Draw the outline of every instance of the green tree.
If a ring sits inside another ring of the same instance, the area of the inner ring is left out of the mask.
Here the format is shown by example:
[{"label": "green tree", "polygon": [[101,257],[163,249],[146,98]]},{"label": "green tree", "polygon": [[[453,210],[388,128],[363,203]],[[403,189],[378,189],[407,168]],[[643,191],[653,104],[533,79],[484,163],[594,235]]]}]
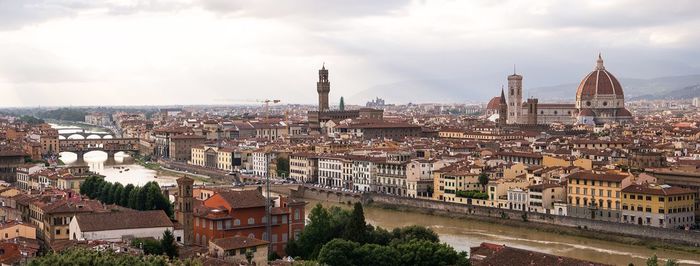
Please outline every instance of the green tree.
[{"label": "green tree", "polygon": [[117,182],[118,183],[114,183],[110,192],[110,202],[105,202],[108,204],[113,204],[120,205],[121,197],[123,188],[124,188],[122,184]]},{"label": "green tree", "polygon": [[297,240],[288,243],[287,252],[290,256],[298,257],[311,260],[316,259],[324,243],[330,241],[333,237],[331,217],[327,210],[319,203],[310,211],[307,224]]},{"label": "green tree", "polygon": [[323,264],[337,266],[348,266],[359,265],[353,260],[356,259],[354,254],[356,249],[360,246],[358,243],[341,239],[334,239],[322,246],[322,248],[318,256],[318,261]]},{"label": "green tree", "polygon": [[59,253],[50,253],[43,256],[32,259],[28,264],[33,266],[48,265],[103,265],[107,266],[128,265],[156,266],[171,265],[191,266],[202,265],[200,261],[191,259],[182,261],[180,260],[174,260],[169,262],[167,257],[163,256],[155,256],[151,255],[141,256],[133,256],[123,253],[116,253],[110,250],[104,251],[99,251],[91,249],[76,248],[72,248]]},{"label": "green tree", "polygon": [[280,158],[277,158],[276,165],[276,170],[277,176],[282,176],[289,177],[289,160],[285,158]]},{"label": "green tree", "polygon": [[343,238],[352,241],[362,244],[367,242],[368,237],[367,226],[365,220],[363,208],[361,203],[357,202],[354,205],[353,211],[351,215],[349,220],[344,229]]},{"label": "green tree", "polygon": [[178,248],[175,242],[174,236],[170,230],[166,230],[163,234],[160,243],[163,252],[170,258],[174,258],[178,257]]},{"label": "green tree", "polygon": [[128,208],[135,209],[139,209],[139,202],[140,189],[141,191],[140,187],[134,187],[136,188],[132,189],[129,195],[128,204]]},{"label": "green tree", "polygon": [[108,202],[112,199],[108,198],[110,197],[110,193],[112,185],[112,183],[108,182],[104,182],[102,185],[98,195],[97,198],[99,201],[107,203]]},{"label": "green tree", "polygon": [[392,232],[392,236],[394,243],[404,242],[412,240],[424,240],[429,241],[435,243],[439,243],[439,236],[432,230],[422,226],[413,225],[401,228],[395,228]]},{"label": "green tree", "polygon": [[132,246],[137,248],[141,248],[143,250],[144,254],[151,255],[161,255],[164,253],[161,244],[161,242],[155,239],[149,238],[144,238],[142,239],[133,239],[131,243]]},{"label": "green tree", "polygon": [[398,251],[399,255],[398,259],[400,265],[432,266],[433,265],[470,265],[465,251],[459,253],[449,246],[442,243],[437,243],[425,240],[418,240],[414,239],[407,242],[400,243],[392,246]]},{"label": "green tree", "polygon": [[344,111],[345,109],[344,97],[341,96],[339,105],[339,109],[340,111]]},{"label": "green tree", "polygon": [[120,197],[120,202],[119,204],[120,206],[129,207],[129,199],[131,191],[134,189],[134,185],[130,184],[129,184],[125,186]]},{"label": "green tree", "polygon": [[484,192],[486,189],[486,185],[488,184],[489,180],[489,176],[485,173],[482,172],[479,176],[478,179],[478,181],[481,185]]},{"label": "green tree", "polygon": [[389,246],[385,246],[376,244],[365,244],[358,248],[354,252],[355,260],[357,265],[391,266],[399,265],[398,261],[399,255],[397,251],[393,248]]},{"label": "green tree", "polygon": [[646,265],[649,266],[658,266],[658,258],[656,254],[654,254],[654,255],[646,260]]}]

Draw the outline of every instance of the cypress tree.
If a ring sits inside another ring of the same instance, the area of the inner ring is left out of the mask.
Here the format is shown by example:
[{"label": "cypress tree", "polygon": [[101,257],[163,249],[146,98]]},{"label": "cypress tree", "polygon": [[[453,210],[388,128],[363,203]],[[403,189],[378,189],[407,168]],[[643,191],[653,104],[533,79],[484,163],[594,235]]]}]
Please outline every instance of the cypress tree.
[{"label": "cypress tree", "polygon": [[359,203],[355,203],[353,211],[347,224],[346,225],[343,238],[352,241],[359,243],[366,243],[368,234],[362,205],[358,202]]},{"label": "cypress tree", "polygon": [[171,231],[170,230],[166,230],[163,234],[161,241],[161,248],[166,255],[172,259],[178,257],[178,247],[176,246],[174,237]]},{"label": "cypress tree", "polygon": [[129,199],[131,195],[131,191],[134,189],[134,185],[130,184],[127,184],[122,191],[120,198],[120,201],[119,205],[125,207],[129,207]]}]

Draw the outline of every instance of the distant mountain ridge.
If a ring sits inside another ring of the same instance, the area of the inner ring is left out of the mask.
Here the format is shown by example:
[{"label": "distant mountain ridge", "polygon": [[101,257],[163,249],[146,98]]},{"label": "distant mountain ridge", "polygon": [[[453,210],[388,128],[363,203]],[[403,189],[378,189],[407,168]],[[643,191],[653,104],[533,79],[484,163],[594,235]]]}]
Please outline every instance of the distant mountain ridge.
[{"label": "distant mountain ridge", "polygon": [[[478,88],[494,88],[493,84],[485,83],[486,79],[482,77],[465,77],[457,79],[444,79],[410,80],[374,86],[349,97],[351,101],[357,104],[361,104],[376,97],[384,98],[389,103],[406,103],[410,102],[419,103],[433,102],[440,103],[475,102],[485,102],[498,95],[497,89],[474,89]],[[700,74],[698,75],[672,76],[647,79],[633,79],[623,78],[619,79],[623,87],[626,99],[630,100],[643,99],[675,99],[700,97]],[[573,102],[579,83],[569,83],[557,85],[529,88],[525,87],[523,93],[525,97],[536,97],[543,101],[552,101],[556,102],[567,101]]]}]

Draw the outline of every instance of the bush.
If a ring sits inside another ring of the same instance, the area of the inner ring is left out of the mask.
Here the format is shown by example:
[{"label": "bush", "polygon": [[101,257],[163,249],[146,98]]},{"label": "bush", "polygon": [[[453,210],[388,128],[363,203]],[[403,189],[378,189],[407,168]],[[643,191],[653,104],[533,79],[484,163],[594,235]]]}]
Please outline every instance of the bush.
[{"label": "bush", "polygon": [[471,190],[467,191],[458,191],[456,192],[456,196],[459,197],[475,199],[488,199],[488,193],[479,191],[477,190]]}]

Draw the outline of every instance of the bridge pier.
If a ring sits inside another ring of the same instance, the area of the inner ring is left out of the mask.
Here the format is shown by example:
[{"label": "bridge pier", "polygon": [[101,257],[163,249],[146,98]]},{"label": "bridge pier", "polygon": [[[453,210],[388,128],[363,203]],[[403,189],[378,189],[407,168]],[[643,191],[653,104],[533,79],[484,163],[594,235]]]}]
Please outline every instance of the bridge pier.
[{"label": "bridge pier", "polygon": [[107,154],[107,159],[105,163],[105,165],[114,165],[116,164],[115,157],[116,152],[108,150],[109,151],[105,151]]},{"label": "bridge pier", "polygon": [[77,158],[76,163],[81,165],[84,164],[85,164],[84,157],[85,152],[83,151],[75,151]]}]

